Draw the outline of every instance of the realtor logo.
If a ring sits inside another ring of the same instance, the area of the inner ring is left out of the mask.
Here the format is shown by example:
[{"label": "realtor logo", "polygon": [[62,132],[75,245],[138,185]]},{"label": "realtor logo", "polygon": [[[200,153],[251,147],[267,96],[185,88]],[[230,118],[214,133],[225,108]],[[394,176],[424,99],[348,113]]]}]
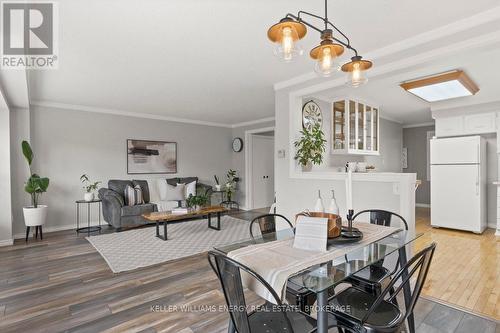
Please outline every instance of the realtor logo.
[{"label": "realtor logo", "polygon": [[2,35],[1,67],[6,68],[20,69],[29,68],[52,69],[57,68],[57,17],[57,4],[53,2],[41,2],[31,3],[7,1],[1,1]]}]

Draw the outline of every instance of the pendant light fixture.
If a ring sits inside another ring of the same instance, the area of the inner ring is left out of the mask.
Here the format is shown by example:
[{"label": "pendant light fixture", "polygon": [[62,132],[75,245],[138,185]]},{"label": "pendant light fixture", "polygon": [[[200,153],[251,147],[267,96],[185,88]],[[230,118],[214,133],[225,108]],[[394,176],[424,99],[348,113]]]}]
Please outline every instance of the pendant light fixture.
[{"label": "pendant light fixture", "polygon": [[[350,61],[339,68],[347,74],[347,84],[357,87],[367,82],[366,71],[372,67],[372,62],[363,59],[358,54],[357,50],[351,46],[350,40],[347,36],[328,20],[327,11],[328,5],[326,0],[325,1],[325,13],[324,17],[303,11],[299,11],[296,15],[288,14],[276,24],[271,27],[268,31],[268,38],[276,44],[274,52],[278,57],[286,62],[290,62],[295,58],[303,53],[297,42],[306,35],[307,30],[306,26],[320,33],[320,44],[310,51],[310,57],[316,61],[315,70],[321,76],[327,77],[339,70],[338,58],[344,53],[345,48],[351,50],[354,54]],[[316,27],[302,18],[306,15],[315,19],[322,21],[323,27],[322,29]],[[334,35],[334,31],[340,35],[338,40]]]}]

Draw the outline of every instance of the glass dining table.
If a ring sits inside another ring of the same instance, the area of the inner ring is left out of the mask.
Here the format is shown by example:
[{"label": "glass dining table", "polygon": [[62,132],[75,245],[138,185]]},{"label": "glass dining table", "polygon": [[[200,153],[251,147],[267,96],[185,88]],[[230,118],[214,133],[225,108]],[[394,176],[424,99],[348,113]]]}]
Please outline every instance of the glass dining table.
[{"label": "glass dining table", "polygon": [[[399,261],[399,267],[404,267],[407,262],[407,254],[411,252],[411,243],[423,234],[414,234],[404,230],[398,230],[390,235],[362,245],[354,243],[336,244],[329,245],[329,249],[341,247],[346,247],[345,255],[320,264],[316,264],[289,277],[287,282],[299,288],[304,288],[316,294],[317,300],[317,333],[328,333],[328,298],[333,288],[357,272],[393,254],[394,262],[392,268]],[[215,247],[215,250],[228,254],[233,251],[247,246],[294,238],[294,229],[284,229],[269,234],[239,241],[235,243]],[[403,294],[406,306],[410,303],[411,291],[408,282],[403,289]],[[411,333],[415,332],[415,327],[413,314],[409,314],[408,319],[408,328]],[[402,275],[403,280],[407,277],[408,272],[404,271]],[[280,295],[281,291],[275,291]]]}]

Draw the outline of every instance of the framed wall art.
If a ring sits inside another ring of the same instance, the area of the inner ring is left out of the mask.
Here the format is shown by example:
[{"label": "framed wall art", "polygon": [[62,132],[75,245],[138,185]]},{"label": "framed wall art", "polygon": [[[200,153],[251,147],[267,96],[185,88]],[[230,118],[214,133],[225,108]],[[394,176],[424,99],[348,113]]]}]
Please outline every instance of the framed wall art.
[{"label": "framed wall art", "polygon": [[177,173],[177,143],[173,142],[127,139],[127,174],[168,174]]}]

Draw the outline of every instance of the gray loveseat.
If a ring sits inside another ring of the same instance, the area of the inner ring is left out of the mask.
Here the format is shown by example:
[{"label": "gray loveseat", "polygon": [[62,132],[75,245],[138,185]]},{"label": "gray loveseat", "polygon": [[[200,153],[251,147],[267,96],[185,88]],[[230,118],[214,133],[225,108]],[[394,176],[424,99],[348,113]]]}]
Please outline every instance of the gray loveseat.
[{"label": "gray loveseat", "polygon": [[[106,222],[114,227],[119,231],[123,228],[137,226],[147,224],[142,215],[144,214],[158,211],[157,205],[150,202],[150,193],[147,180],[110,180],[108,183],[108,188],[100,188],[98,195],[102,202],[103,217]],[[141,188],[143,193],[144,204],[132,206],[125,205],[124,191],[127,185],[134,186],[138,184]],[[175,185],[178,183],[188,183],[199,179],[196,177],[188,177],[184,178],[171,178],[165,180],[169,185]],[[211,186],[197,182],[196,191],[197,194],[210,194]]]}]

